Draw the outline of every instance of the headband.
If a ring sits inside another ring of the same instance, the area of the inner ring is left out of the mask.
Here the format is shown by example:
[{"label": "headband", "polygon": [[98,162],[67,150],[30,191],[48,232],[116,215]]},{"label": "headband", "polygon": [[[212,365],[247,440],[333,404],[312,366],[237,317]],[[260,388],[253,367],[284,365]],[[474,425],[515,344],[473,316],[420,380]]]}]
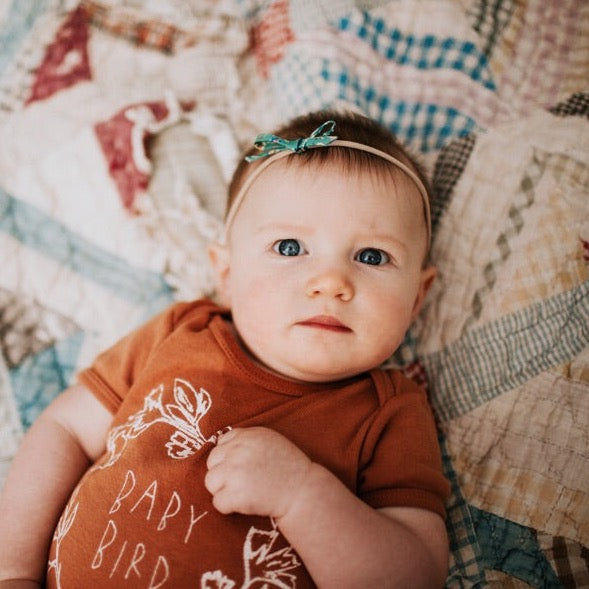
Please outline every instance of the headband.
[{"label": "headband", "polygon": [[236,195],[228,212],[225,223],[225,237],[246,194],[254,182],[267,167],[277,161],[294,153],[301,153],[310,149],[331,146],[339,146],[366,152],[386,160],[405,173],[413,182],[417,188],[422,199],[426,223],[428,249],[431,241],[431,216],[428,193],[423,183],[415,172],[403,162],[387,153],[367,145],[351,141],[341,140],[332,134],[335,127],[335,121],[329,120],[317,128],[309,137],[290,140],[285,139],[272,134],[261,134],[257,136],[254,145],[261,152],[244,158],[248,163],[259,159],[266,158],[248,177]]}]

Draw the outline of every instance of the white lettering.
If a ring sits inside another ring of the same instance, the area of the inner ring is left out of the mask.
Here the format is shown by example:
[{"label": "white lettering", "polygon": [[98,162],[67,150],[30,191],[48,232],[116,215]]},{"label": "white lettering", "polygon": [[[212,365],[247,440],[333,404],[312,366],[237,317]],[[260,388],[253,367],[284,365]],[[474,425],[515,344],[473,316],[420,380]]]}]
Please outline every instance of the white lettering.
[{"label": "white lettering", "polygon": [[[109,520],[91,565],[91,569],[97,569],[102,567],[106,563],[107,559],[106,549],[110,547],[115,541],[118,531],[115,523],[111,520]],[[148,589],[158,589],[164,585],[168,579],[170,574],[168,562],[164,556],[159,555],[152,571]],[[147,553],[146,545],[142,543],[137,543],[124,575],[124,579],[128,580],[133,573],[138,579],[142,577],[139,565],[144,559]],[[111,579],[115,576],[119,567],[123,560],[128,560],[124,558],[128,544],[128,540],[125,540],[119,550],[109,575]]]},{"label": "white lettering", "polygon": [[146,552],[145,545],[142,543],[138,543],[135,548],[134,554],[127,570],[124,577],[126,581],[133,570],[139,579],[141,575],[136,565],[140,563],[144,557]]},{"label": "white lettering", "polygon": [[191,503],[190,508],[191,513],[189,526],[186,534],[184,540],[185,545],[188,541],[192,532],[193,527],[197,522],[208,514],[208,511],[204,511],[195,518],[194,511],[194,507]]},{"label": "white lettering", "polygon": [[93,560],[91,564],[91,568],[94,569],[100,568],[102,564],[104,550],[113,543],[115,539],[117,534],[117,530],[115,524],[112,520],[109,520],[98,547]]},{"label": "white lettering", "polygon": [[112,578],[117,569],[120,562],[126,549],[128,542],[125,540],[117,558],[110,573],[109,578]]},{"label": "white lettering", "polygon": [[[158,556],[158,560],[153,572],[148,589],[159,589],[167,580],[169,576],[169,567],[167,561],[164,556]],[[162,570],[164,576],[160,579],[158,579],[158,573],[160,570],[160,564],[163,568],[163,572]]]},{"label": "white lettering", "polygon": [[166,526],[166,520],[170,518],[175,516],[180,511],[181,505],[181,500],[179,495],[175,490],[171,496],[167,506],[164,512],[157,527],[157,531],[162,531]]},{"label": "white lettering", "polygon": [[134,512],[141,502],[146,498],[151,501],[150,503],[146,519],[149,520],[153,509],[155,500],[157,493],[157,482],[155,479],[147,488],[142,495],[131,509],[130,512]]},{"label": "white lettering", "polygon": [[[136,478],[133,472],[130,469],[126,474],[125,479],[121,488],[118,494],[109,511],[109,515],[110,514],[114,513],[120,509],[122,501],[128,497],[134,489],[136,482]],[[128,484],[130,484],[130,488],[126,489]]]},{"label": "white lettering", "polygon": [[[165,555],[153,553],[151,542],[137,542],[137,533],[141,533],[142,526],[135,529],[129,527],[128,534],[123,532],[120,522],[116,524],[114,519],[109,519],[103,532],[91,562],[91,568],[95,570],[101,568],[109,570],[109,578],[114,581],[118,578],[120,582],[141,579],[147,589],[159,589],[171,579],[170,565]],[[192,504],[184,504],[180,493],[176,490],[170,489],[167,504],[164,500],[158,480],[153,480],[146,488],[132,470],[127,470],[121,485],[109,509],[109,514],[120,513],[135,514],[135,518],[151,521],[153,515],[153,525],[158,532],[170,533],[168,530],[179,525],[185,526],[184,545],[189,542],[195,527],[209,512],[200,510]],[[125,526],[132,525],[129,521],[125,521]],[[171,547],[174,542],[172,538]]]}]

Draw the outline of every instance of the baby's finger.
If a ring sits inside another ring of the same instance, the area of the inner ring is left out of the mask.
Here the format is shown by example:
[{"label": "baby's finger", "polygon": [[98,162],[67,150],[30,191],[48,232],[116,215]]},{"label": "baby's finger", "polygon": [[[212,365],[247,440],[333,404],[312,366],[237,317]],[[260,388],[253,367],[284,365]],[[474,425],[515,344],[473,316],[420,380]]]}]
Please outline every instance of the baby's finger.
[{"label": "baby's finger", "polygon": [[205,476],[204,481],[205,488],[214,496],[222,490],[224,486],[224,479],[218,469],[210,469]]},{"label": "baby's finger", "polygon": [[221,445],[230,441],[236,436],[239,431],[239,429],[231,429],[229,430],[224,432],[220,434],[217,438],[217,445]]},{"label": "baby's finger", "polygon": [[209,454],[207,458],[206,464],[208,469],[210,469],[216,466],[222,462],[224,458],[225,454],[225,450],[218,447],[213,448]]},{"label": "baby's finger", "polygon": [[237,511],[233,504],[230,494],[224,491],[224,489],[220,489],[218,492],[213,494],[212,501],[213,505],[217,511],[223,514],[229,514]]}]

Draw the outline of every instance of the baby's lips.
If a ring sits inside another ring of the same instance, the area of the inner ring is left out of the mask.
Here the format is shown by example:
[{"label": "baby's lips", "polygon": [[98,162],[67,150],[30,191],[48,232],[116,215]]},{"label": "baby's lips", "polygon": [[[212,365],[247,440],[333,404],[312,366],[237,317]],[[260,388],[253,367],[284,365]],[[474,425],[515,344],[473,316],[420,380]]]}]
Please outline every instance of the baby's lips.
[{"label": "baby's lips", "polygon": [[318,315],[297,323],[303,326],[313,327],[342,332],[351,332],[352,330],[336,318],[329,315]]}]

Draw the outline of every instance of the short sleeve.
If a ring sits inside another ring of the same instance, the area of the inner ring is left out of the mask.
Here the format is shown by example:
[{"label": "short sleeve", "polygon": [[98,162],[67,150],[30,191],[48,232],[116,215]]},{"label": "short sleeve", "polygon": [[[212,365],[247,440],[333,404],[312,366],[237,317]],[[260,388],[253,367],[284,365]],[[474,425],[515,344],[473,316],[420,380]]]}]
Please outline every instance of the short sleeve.
[{"label": "short sleeve", "polygon": [[391,384],[395,393],[384,402],[382,409],[370,427],[364,444],[359,484],[359,497],[375,508],[398,506],[424,508],[445,517],[444,503],[449,494],[449,484],[443,474],[440,448],[435,421],[424,391],[406,379],[393,377]]},{"label": "short sleeve", "polygon": [[81,371],[78,375],[79,382],[88,387],[111,413],[115,413],[135,380],[159,346],[172,332],[180,321],[189,315],[201,316],[205,324],[214,305],[210,302],[199,301],[190,303],[176,303],[121,339],[110,348],[98,355],[91,366]]}]

